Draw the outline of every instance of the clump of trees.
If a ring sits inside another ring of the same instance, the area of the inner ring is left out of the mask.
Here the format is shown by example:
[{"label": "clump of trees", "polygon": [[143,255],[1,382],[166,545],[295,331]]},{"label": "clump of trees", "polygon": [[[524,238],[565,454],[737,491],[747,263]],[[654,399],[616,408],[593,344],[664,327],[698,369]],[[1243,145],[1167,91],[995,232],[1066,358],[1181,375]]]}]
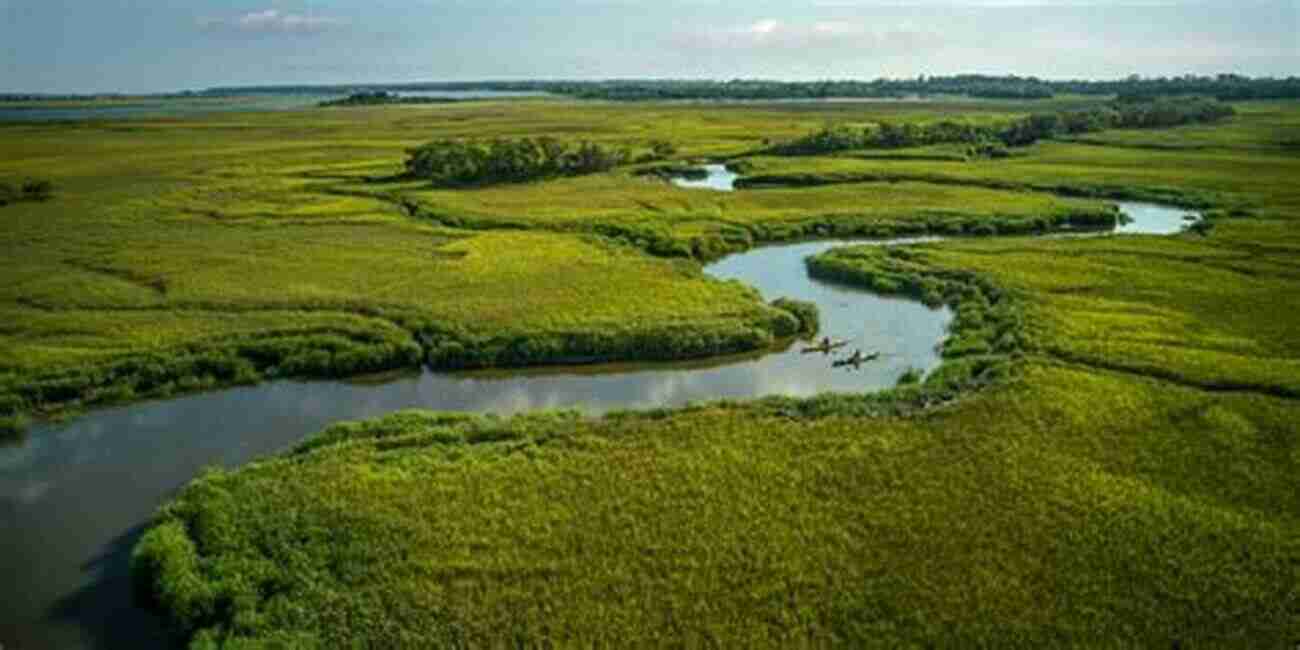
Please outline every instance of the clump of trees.
[{"label": "clump of trees", "polygon": [[438,140],[409,150],[405,168],[407,178],[430,180],[437,185],[462,186],[527,181],[560,176],[575,176],[611,170],[629,160],[629,151],[586,141],[574,144],[547,137],[512,139],[496,139],[488,141]]},{"label": "clump of trees", "polygon": [[0,206],[23,201],[45,201],[51,199],[53,192],[53,184],[47,180],[29,180],[17,185],[4,182],[0,182]]},{"label": "clump of trees", "polygon": [[899,148],[951,143],[967,143],[967,154],[972,157],[1003,157],[1009,154],[1007,148],[1031,145],[1041,139],[1099,131],[1114,128],[1161,128],[1193,123],[1212,123],[1236,114],[1231,106],[1207,99],[1129,99],[1087,109],[1037,113],[1000,125],[980,125],[946,120],[930,123],[896,123],[884,121],[868,127],[828,126],[814,133],[771,147],[768,152],[780,155],[814,155],[869,148]]},{"label": "clump of trees", "polygon": [[343,98],[321,102],[317,105],[324,108],[335,107],[370,106],[400,104],[433,104],[456,103],[462,100],[448,97],[421,97],[403,96],[385,91],[365,91],[351,94]]}]

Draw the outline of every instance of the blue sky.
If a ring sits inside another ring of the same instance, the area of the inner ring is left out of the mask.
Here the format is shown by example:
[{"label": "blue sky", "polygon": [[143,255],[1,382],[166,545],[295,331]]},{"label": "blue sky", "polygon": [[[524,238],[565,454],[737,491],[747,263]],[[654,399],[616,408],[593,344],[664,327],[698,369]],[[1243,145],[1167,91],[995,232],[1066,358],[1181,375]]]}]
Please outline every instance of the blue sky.
[{"label": "blue sky", "polygon": [[763,1],[497,0],[232,0],[0,0],[0,92],[165,91],[242,84],[541,78],[667,77],[821,79],[891,77],[969,72],[1010,73],[1057,78],[1233,73],[1281,76],[1300,75],[1299,0],[1227,2],[1198,1],[848,0]]}]

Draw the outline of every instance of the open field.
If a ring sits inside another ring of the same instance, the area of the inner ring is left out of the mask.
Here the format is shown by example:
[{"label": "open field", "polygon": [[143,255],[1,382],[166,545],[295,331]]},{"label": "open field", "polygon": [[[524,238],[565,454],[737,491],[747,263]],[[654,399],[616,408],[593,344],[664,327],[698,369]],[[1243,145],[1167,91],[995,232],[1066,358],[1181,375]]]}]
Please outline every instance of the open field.
[{"label": "open field", "polygon": [[[412,413],[332,428],[290,453],[198,479],[161,512],[136,552],[140,589],[196,647],[601,644],[1079,647],[1284,647],[1300,639],[1300,318],[1290,306],[1300,288],[1299,104],[1237,104],[1238,116],[1219,126],[1092,134],[1080,141],[1044,141],[1007,159],[966,162],[925,151],[864,151],[818,157],[744,156],[770,140],[793,138],[834,121],[1004,119],[1030,110],[1009,102],[758,105],[629,105],[535,101],[426,107],[382,107],[94,124],[0,126],[0,178],[35,175],[55,181],[54,201],[0,206],[0,416],[290,375],[337,375],[406,365],[526,365],[577,354],[604,359],[693,356],[761,348],[800,327],[794,311],[765,304],[748,288],[705,278],[697,260],[764,241],[820,234],[924,232],[1005,235],[1016,223],[1048,228],[1069,215],[1110,214],[1103,197],[1157,198],[1211,209],[1210,234],[1069,239],[978,237],[912,247],[902,254],[852,248],[823,254],[810,267],[877,290],[951,304],[957,314],[947,362],[923,381],[882,395],[763,400],[596,418],[550,413],[503,419]],[[682,190],[622,169],[606,174],[451,192],[414,183],[366,182],[399,171],[404,149],[437,137],[544,135],[642,149],[655,138],[673,141],[680,160],[723,156],[768,187],[729,194]]]}]

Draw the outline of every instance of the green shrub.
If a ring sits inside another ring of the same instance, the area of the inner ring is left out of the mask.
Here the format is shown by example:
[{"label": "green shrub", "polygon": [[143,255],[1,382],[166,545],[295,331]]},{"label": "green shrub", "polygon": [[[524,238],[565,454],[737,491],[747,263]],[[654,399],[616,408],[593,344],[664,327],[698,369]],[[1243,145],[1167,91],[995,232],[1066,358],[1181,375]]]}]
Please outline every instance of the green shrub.
[{"label": "green shrub", "polygon": [[898,379],[896,383],[899,386],[905,386],[919,384],[925,374],[920,370],[909,366]]},{"label": "green shrub", "polygon": [[408,150],[405,165],[407,178],[430,180],[437,185],[452,186],[525,181],[558,176],[573,176],[607,171],[627,162],[630,156],[626,150],[617,150],[587,140],[573,145],[546,136],[541,138],[497,139],[489,141],[439,140]]},{"label": "green shrub", "polygon": [[15,438],[20,436],[25,433],[30,426],[31,422],[28,417],[22,414],[17,414],[6,416],[0,416],[0,438]]},{"label": "green shrub", "polygon": [[202,575],[198,551],[181,521],[172,519],[152,528],[140,539],[132,554],[131,569],[137,601],[167,612],[170,621],[184,634],[193,631],[211,619],[216,614],[216,604],[213,591]]},{"label": "green shrub", "polygon": [[42,201],[48,200],[52,195],[54,186],[53,183],[47,180],[30,180],[23,183],[21,190],[22,196],[25,200]]},{"label": "green shrub", "polygon": [[18,186],[5,182],[0,182],[0,206],[23,201],[45,201],[52,198],[54,187],[53,183],[47,180],[30,179],[23,182]]},{"label": "green shrub", "polygon": [[809,336],[816,334],[820,327],[820,315],[815,303],[787,298],[778,298],[771,304],[776,308],[794,315],[799,323],[798,334]]}]

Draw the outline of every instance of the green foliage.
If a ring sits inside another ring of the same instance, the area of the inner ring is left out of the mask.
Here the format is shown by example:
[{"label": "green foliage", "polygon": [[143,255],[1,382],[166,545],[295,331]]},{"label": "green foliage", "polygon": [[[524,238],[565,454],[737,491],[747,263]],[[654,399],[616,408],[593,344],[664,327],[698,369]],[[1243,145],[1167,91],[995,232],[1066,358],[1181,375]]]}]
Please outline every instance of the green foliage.
[{"label": "green foliage", "polygon": [[139,541],[132,554],[131,567],[137,595],[141,602],[148,603],[168,611],[172,624],[181,631],[188,632],[211,623],[217,612],[217,599],[203,576],[199,551],[182,522],[173,520],[151,528]]},{"label": "green foliage", "polygon": [[427,180],[442,186],[458,186],[527,181],[558,176],[575,176],[608,171],[626,162],[629,156],[626,150],[617,150],[587,140],[573,145],[548,137],[511,140],[497,139],[486,142],[439,140],[409,150],[405,167],[408,178]]},{"label": "green foliage", "polygon": [[364,92],[353,93],[343,98],[320,102],[318,106],[324,108],[339,107],[402,105],[446,104],[464,100],[447,97],[423,97],[419,96],[411,97],[384,91],[362,91]]},{"label": "green foliage", "polygon": [[[136,552],[136,576],[181,616],[171,616],[199,647],[231,647],[289,637],[314,639],[325,647],[534,644],[659,644],[704,638],[720,645],[784,647],[797,643],[1041,647],[1066,638],[1095,645],[1165,646],[1188,638],[1209,646],[1287,642],[1295,633],[1296,526],[1287,514],[1298,498],[1285,479],[1224,488],[1221,461],[1207,471],[1187,466],[1187,458],[1222,458],[1220,444],[1202,436],[1209,417],[1243,432],[1280,426],[1296,412],[1293,404],[1250,395],[1210,396],[1186,389],[1036,363],[1024,367],[1015,382],[920,417],[898,418],[901,405],[936,399],[943,376],[881,396],[834,395],[583,418],[564,413],[508,418],[412,412],[331,427],[289,454],[198,480],[168,506]],[[1274,477],[1293,465],[1266,454],[1268,445],[1237,433],[1239,469]],[[1149,432],[1163,422],[1171,445]]]},{"label": "green foliage", "polygon": [[924,373],[920,370],[915,368],[909,367],[899,377],[897,381],[897,386],[905,386],[914,385],[920,383],[924,376]]},{"label": "green foliage", "polygon": [[778,298],[771,304],[776,308],[793,314],[799,323],[798,332],[801,336],[811,336],[816,334],[820,327],[820,316],[816,304],[789,298]]},{"label": "green foliage", "polygon": [[674,156],[678,153],[678,149],[672,142],[665,140],[654,140],[650,143],[651,155],[654,159],[662,160],[670,158]]},{"label": "green foliage", "polygon": [[974,159],[981,158],[996,159],[1007,158],[1012,154],[1003,143],[991,140],[982,140],[972,144],[967,147],[967,157]]},{"label": "green foliage", "polygon": [[30,425],[30,418],[20,413],[10,415],[0,415],[0,439],[7,438],[16,438],[22,436],[27,430]]},{"label": "green foliage", "polygon": [[1046,113],[1035,113],[1003,125],[960,122],[949,120],[927,123],[882,121],[872,127],[857,129],[841,126],[828,126],[816,132],[770,148],[768,152],[777,155],[818,155],[869,148],[900,148],[925,146],[943,143],[965,143],[972,157],[1002,158],[1007,156],[1005,148],[1029,146],[1041,140],[1069,134],[1088,133],[1110,129],[1164,128],[1188,124],[1218,122],[1235,114],[1233,107],[1210,100],[1181,99],[1138,102],[1118,102],[1111,105]]},{"label": "green foliage", "polygon": [[51,181],[45,180],[29,179],[16,186],[6,182],[0,182],[0,207],[22,201],[44,202],[52,198],[54,186]]},{"label": "green foliage", "polygon": [[[713,351],[768,343],[808,322],[795,308],[765,305],[743,288],[702,278],[697,262],[644,255],[712,256],[767,240],[940,232],[992,235],[876,254],[856,249],[823,255],[828,267],[878,290],[950,305],[956,317],[939,369],[886,393],[766,399],[582,419],[569,414],[511,419],[409,414],[332,428],[290,454],[199,479],[160,513],[133,560],[140,589],[198,648],[597,645],[1048,647],[1282,646],[1294,642],[1298,559],[1297,345],[1294,300],[1300,200],[1295,183],[1300,114],[1292,104],[1239,104],[1235,120],[1167,129],[1091,132],[1036,144],[997,164],[960,164],[964,147],[883,150],[889,157],[732,158],[833,122],[1004,125],[1047,107],[1006,102],[640,107],[548,101],[419,111],[384,107],[115,124],[31,127],[0,135],[0,174],[49,168],[61,201],[8,206],[0,240],[0,416],[11,417],[52,403],[127,400],[293,373],[328,375],[407,363],[420,354],[462,365]],[[422,182],[366,182],[399,171],[412,133],[441,139],[579,137],[619,150],[671,135],[682,159],[724,159],[754,180],[804,178],[803,186],[716,193],[684,190],[618,171],[544,182],[443,191]],[[1213,237],[1004,238],[1063,225],[1113,222],[1114,212],[1090,198],[1147,198],[1216,208]]]},{"label": "green foliage", "polygon": [[373,337],[361,334],[354,339],[338,335],[318,334],[241,340],[235,339],[216,344],[182,346],[169,350],[137,355],[109,362],[42,374],[21,383],[0,384],[0,411],[49,410],[77,404],[107,405],[147,397],[165,397],[212,387],[253,383],[269,377],[323,378],[348,376],[418,366],[422,357],[422,349],[410,339]]},{"label": "green foliage", "polygon": [[467,191],[397,188],[420,217],[448,226],[479,229],[512,228],[600,234],[657,255],[710,260],[763,243],[816,237],[887,236],[925,234],[971,234],[982,223],[1001,233],[1032,233],[1065,225],[1107,227],[1114,223],[1115,213],[1110,206],[1086,200],[1063,199],[1048,193],[994,190],[948,183],[884,182],[724,192],[685,189],[643,180],[637,175],[672,176],[693,168],[679,165],[652,165],[629,175],[604,174],[539,183],[482,188]]}]

